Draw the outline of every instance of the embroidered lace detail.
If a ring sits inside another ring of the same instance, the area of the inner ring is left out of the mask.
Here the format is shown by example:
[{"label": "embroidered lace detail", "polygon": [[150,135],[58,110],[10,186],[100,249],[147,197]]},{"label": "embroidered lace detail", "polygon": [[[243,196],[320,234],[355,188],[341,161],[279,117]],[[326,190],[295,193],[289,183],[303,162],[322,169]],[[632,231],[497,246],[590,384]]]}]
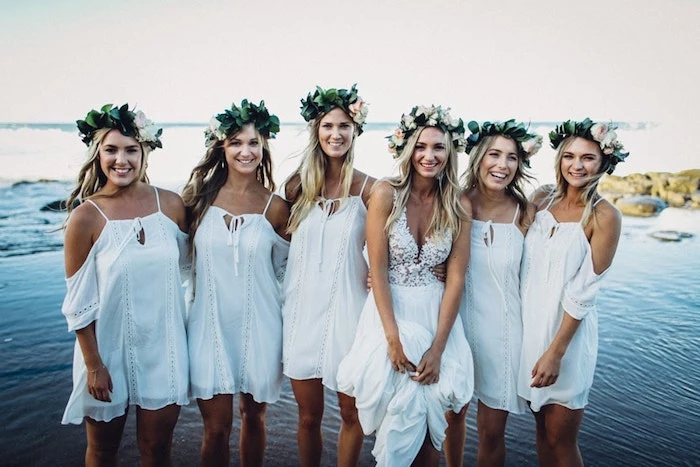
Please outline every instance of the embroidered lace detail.
[{"label": "embroidered lace detail", "polygon": [[319,377],[323,375],[323,365],[327,356],[328,338],[329,332],[331,328],[331,321],[337,312],[338,304],[338,297],[339,277],[342,266],[346,261],[348,239],[359,208],[359,204],[362,203],[361,198],[351,198],[350,205],[345,208],[350,210],[346,218],[342,236],[339,244],[344,247],[340,248],[340,253],[336,259],[334,274],[330,295],[329,306],[325,316],[324,332],[321,348],[320,346],[319,357],[316,369],[316,373]]},{"label": "embroidered lace detail", "polygon": [[259,240],[262,236],[261,228],[265,219],[260,216],[255,223],[255,230],[247,249],[247,258],[249,258],[246,265],[246,288],[245,307],[241,332],[241,336],[243,344],[243,353],[240,366],[238,388],[238,392],[249,392],[248,384],[249,364],[249,349],[252,343],[252,320],[254,315],[257,315],[256,302],[254,299],[253,294],[255,288],[253,284],[254,276],[254,261],[249,259],[256,257],[255,253],[258,246]]},{"label": "embroidered lace detail", "polygon": [[[289,297],[291,305],[288,309],[293,311],[289,317],[283,317],[283,320],[287,320],[291,321],[290,326],[290,333],[289,337],[290,347],[296,342],[298,330],[297,321],[299,311],[299,304],[301,300],[301,295],[303,290],[302,283],[303,285],[304,274],[298,273],[294,279],[293,295]],[[298,245],[294,259],[295,263],[300,264],[299,271],[307,271],[308,257],[305,246],[307,242],[309,223],[302,222],[297,230],[294,234],[296,237],[295,241]],[[289,366],[290,352],[285,352],[284,358],[284,367]]]},{"label": "embroidered lace detail", "polygon": [[427,237],[420,250],[409,230],[406,217],[406,208],[404,208],[401,215],[391,227],[389,234],[389,257],[388,276],[390,284],[415,287],[438,283],[439,282],[430,269],[446,260],[451,250],[452,243],[451,232],[434,233]]}]

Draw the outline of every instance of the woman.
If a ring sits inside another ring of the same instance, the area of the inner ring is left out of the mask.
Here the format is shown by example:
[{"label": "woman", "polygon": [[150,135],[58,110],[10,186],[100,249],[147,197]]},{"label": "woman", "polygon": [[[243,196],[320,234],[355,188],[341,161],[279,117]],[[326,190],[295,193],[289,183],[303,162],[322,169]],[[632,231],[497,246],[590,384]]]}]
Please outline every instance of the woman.
[{"label": "woman", "polygon": [[[298,439],[300,462],[303,466],[320,465],[322,449],[321,424],[324,408],[324,386],[337,392],[336,374],[339,363],[352,344],[359,315],[367,294],[365,287],[367,268],[362,252],[365,241],[366,205],[374,179],[353,168],[355,139],[361,133],[367,114],[367,107],[354,86],[350,89],[318,89],[302,100],[301,115],[309,124],[309,141],[299,168],[285,183],[286,196],[292,205],[288,230],[292,235],[287,273],[284,288],[285,303],[283,309],[284,344],[283,357],[284,374],[289,377],[299,410]],[[338,465],[358,465],[363,436],[357,417],[354,399],[338,392],[341,422],[338,444]]]},{"label": "woman", "polygon": [[275,195],[268,142],[279,130],[279,119],[269,113],[262,100],[258,106],[244,99],[239,107],[235,105],[212,118],[206,134],[206,154],[193,171],[182,195],[191,216],[190,241],[195,260],[195,291],[187,325],[190,366],[190,395],[196,398],[204,421],[204,432],[201,453],[202,465],[229,465],[229,439],[233,418],[233,395],[238,393],[241,416],[240,463],[245,466],[263,465],[266,442],[265,405],[279,400],[282,376],[281,360],[282,356],[281,280],[289,246],[285,233],[289,212],[286,201]]},{"label": "woman", "polygon": [[[453,120],[446,109],[432,106],[415,108],[403,117],[400,126],[389,139],[390,150],[398,156],[399,176],[379,183],[370,200],[367,224],[368,251],[372,275],[373,291],[364,308],[352,348],[341,364],[338,376],[340,390],[356,398],[361,424],[365,433],[377,432],[373,453],[378,465],[437,465],[447,423],[444,414],[447,410],[459,411],[468,404],[472,394],[473,378],[471,356],[458,313],[469,255],[470,223],[470,201],[461,194],[457,179],[457,155],[464,147],[464,127],[461,119]],[[446,283],[441,283],[433,274],[431,268],[446,261]]]},{"label": "woman", "polygon": [[[530,159],[541,147],[542,137],[529,133],[524,125],[511,119],[504,122],[484,122],[480,127],[475,121],[467,124],[472,134],[467,138],[467,151],[470,156],[468,167],[462,177],[465,189],[472,206],[471,254],[460,313],[474,360],[474,384],[478,407],[477,418],[478,442],[477,465],[488,466],[505,465],[505,431],[508,413],[524,413],[526,406],[517,393],[517,380],[522,334],[520,290],[520,269],[525,235],[534,215],[534,206],[529,204],[523,191],[523,183],[530,177],[526,172]],[[449,428],[445,448],[447,465],[462,466],[466,429],[466,410],[448,417]]]},{"label": "woman", "polygon": [[595,301],[604,276],[612,262],[620,236],[621,218],[619,211],[597,193],[598,182],[604,173],[612,173],[616,165],[627,156],[612,126],[587,119],[580,122],[566,121],[549,134],[553,149],[557,150],[555,163],[556,185],[553,190],[541,189],[534,194],[533,201],[537,208],[535,220],[526,237],[521,280],[523,324],[523,342],[518,381],[518,394],[528,402],[536,420],[538,457],[542,465],[583,465],[577,442],[577,437],[593,378],[597,354],[597,313]]},{"label": "woman", "polygon": [[73,390],[61,422],[78,424],[85,419],[87,437],[86,466],[115,465],[128,407],[136,406],[138,444],[142,465],[170,465],[172,436],[181,406],[187,404],[188,371],[185,329],[185,309],[180,268],[186,248],[186,218],[184,205],[178,195],[149,185],[146,170],[148,153],[161,145],[161,132],[141,111],[134,113],[126,104],[120,107],[103,106],[100,111],[93,110],[77,123],[84,143],[88,144],[88,159],[81,168],[77,185],[66,202],[69,209],[75,201],[84,202],[69,213],[65,235],[65,265],[68,291],[61,309],[76,337],[73,367]]}]

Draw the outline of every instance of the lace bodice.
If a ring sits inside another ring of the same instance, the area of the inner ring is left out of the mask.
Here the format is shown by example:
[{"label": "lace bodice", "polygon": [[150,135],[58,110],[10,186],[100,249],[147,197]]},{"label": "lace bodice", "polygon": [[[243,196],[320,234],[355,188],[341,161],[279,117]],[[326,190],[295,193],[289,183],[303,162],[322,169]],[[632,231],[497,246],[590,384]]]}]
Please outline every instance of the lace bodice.
[{"label": "lace bodice", "polygon": [[427,237],[420,250],[408,227],[405,206],[401,215],[391,227],[389,234],[389,258],[388,275],[390,284],[414,287],[437,283],[438,281],[430,269],[446,260],[451,250],[452,242],[451,236],[449,231],[438,233],[434,233]]}]

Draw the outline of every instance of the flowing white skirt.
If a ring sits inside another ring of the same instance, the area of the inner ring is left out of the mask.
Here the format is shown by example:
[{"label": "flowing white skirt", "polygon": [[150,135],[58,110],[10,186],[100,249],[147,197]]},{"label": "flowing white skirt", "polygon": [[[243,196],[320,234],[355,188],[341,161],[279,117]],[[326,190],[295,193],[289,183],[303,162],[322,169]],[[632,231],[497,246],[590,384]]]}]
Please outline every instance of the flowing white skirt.
[{"label": "flowing white skirt", "polygon": [[[471,399],[473,391],[473,363],[471,351],[464,335],[461,320],[458,316],[449,337],[441,360],[439,381],[431,385],[422,385],[410,379],[409,375],[394,371],[388,358],[386,339],[373,295],[370,294],[362,312],[354,342],[348,355],[342,360],[338,373],[339,390],[355,398],[361,425],[366,435],[376,431],[376,442],[372,452],[379,466],[409,466],[418,453],[428,432],[434,447],[440,450],[445,437],[446,421],[444,414],[447,410],[460,411]],[[411,361],[417,365],[432,343],[437,328],[439,309],[445,285],[441,283],[418,287],[391,285],[392,301],[404,352]]]}]

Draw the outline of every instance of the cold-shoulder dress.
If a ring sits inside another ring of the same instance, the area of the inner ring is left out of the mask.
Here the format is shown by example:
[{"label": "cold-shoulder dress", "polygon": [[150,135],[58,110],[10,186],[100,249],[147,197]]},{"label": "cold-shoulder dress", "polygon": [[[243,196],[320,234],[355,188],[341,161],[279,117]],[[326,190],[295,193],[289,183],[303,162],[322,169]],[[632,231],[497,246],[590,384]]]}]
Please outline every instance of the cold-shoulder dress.
[{"label": "cold-shoulder dress", "polygon": [[[462,328],[461,318],[457,316],[442,355],[438,382],[430,385],[422,385],[410,379],[409,374],[396,372],[392,367],[387,353],[387,342],[373,295],[371,293],[365,304],[352,348],[341,364],[338,376],[339,390],[355,398],[361,425],[366,435],[376,431],[376,441],[372,452],[379,466],[394,465],[410,465],[418,453],[428,430],[434,447],[439,451],[445,438],[446,420],[444,415],[447,410],[459,411],[469,402],[473,392],[473,367],[471,353]],[[404,353],[416,365],[431,345],[437,330],[439,311],[445,285],[435,278],[430,268],[445,261],[451,251],[452,237],[449,232],[429,236],[420,250],[408,228],[405,208],[398,220],[390,227],[388,276],[394,312]]]},{"label": "cold-shoulder dress", "polygon": [[522,340],[522,325],[520,291],[520,274],[524,237],[516,223],[520,211],[518,207],[511,223],[497,223],[473,219],[472,224],[470,259],[466,276],[464,295],[460,311],[466,334],[474,359],[474,389],[477,399],[490,408],[516,413],[523,413],[527,407],[525,401],[517,394],[517,382]]},{"label": "cold-shoulder dress", "polygon": [[195,235],[195,296],[189,311],[187,325],[190,366],[190,394],[192,398],[209,399],[218,394],[249,393],[258,402],[274,403],[279,398],[282,379],[282,320],[281,313],[282,295],[281,284],[290,244],[278,235],[265,216],[273,196],[271,194],[262,213],[234,215],[217,206],[209,206]]},{"label": "cold-shoulder dress", "polygon": [[188,403],[188,363],[185,327],[185,303],[181,267],[186,265],[186,236],[173,221],[161,211],[158,190],[154,188],[159,211],[136,219],[110,220],[94,201],[88,200],[105,219],[106,224],[80,269],[66,280],[67,290],[62,309],[70,331],[82,329],[94,321],[96,338],[101,358],[110,374],[113,385],[110,402],[98,401],[88,393],[86,368],[81,350],[76,338],[73,362],[73,389],[61,423],[80,424],[85,416],[98,421],[109,421],[124,414],[129,404],[150,410],[156,410],[171,404],[184,405]]},{"label": "cold-shoulder dress", "polygon": [[[590,245],[580,222],[558,222],[548,208],[537,212],[535,220],[526,236],[521,278],[521,287],[523,322],[523,341],[518,383],[518,394],[529,402],[532,410],[537,412],[546,404],[558,404],[573,410],[585,407],[593,380],[598,348],[598,322],[596,300],[604,273],[599,275],[594,272]],[[536,363],[552,342],[562,322],[565,312],[581,322],[571,341],[561,362],[559,377],[553,385],[542,388],[531,388],[531,372]]]},{"label": "cold-shoulder dress", "polygon": [[301,380],[320,378],[325,386],[337,392],[336,376],[339,363],[349,350],[352,344],[360,313],[367,297],[366,282],[368,267],[364,256],[366,209],[362,197],[367,181],[366,177],[359,195],[340,199],[321,199],[292,235],[284,287],[283,323],[284,335],[283,360],[284,374],[292,379]]}]

